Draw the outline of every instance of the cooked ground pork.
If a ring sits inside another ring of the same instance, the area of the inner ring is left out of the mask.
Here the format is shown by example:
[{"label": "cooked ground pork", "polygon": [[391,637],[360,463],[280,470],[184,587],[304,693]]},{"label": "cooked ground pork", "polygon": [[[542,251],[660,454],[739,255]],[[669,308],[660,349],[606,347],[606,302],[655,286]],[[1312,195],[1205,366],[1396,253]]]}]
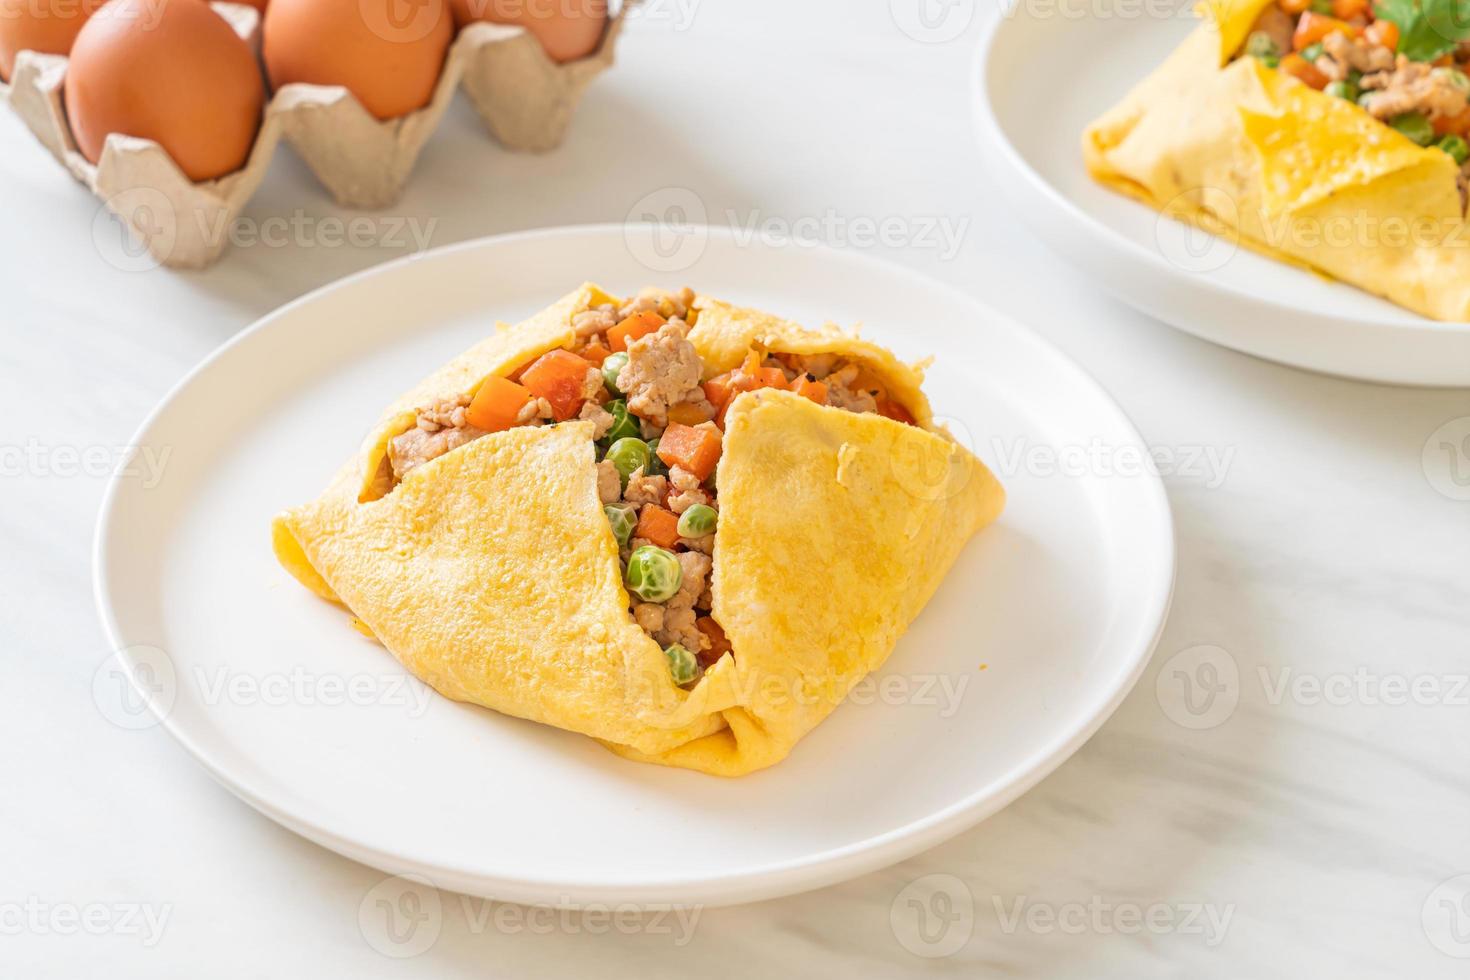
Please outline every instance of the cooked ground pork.
[{"label": "cooked ground pork", "polygon": [[618,320],[616,309],[610,304],[606,304],[576,315],[573,319],[572,323],[576,336],[580,339],[585,339],[605,332],[617,324]]},{"label": "cooked ground pork", "polygon": [[700,383],[702,363],[696,350],[687,339],[688,325],[675,317],[655,331],[628,344],[628,362],[618,375],[617,385],[626,396],[629,411],[660,427],[667,423],[667,412],[670,407],[687,401],[696,403],[705,401]]},{"label": "cooked ground pork", "polygon": [[1361,38],[1353,38],[1341,32],[1332,32],[1322,39],[1324,54],[1313,63],[1329,80],[1339,81],[1347,79],[1350,71],[1356,71],[1364,74],[1392,70],[1395,65],[1394,52],[1383,46]]},{"label": "cooked ground pork", "polygon": [[434,401],[420,410],[415,425],[391,440],[388,446],[388,457],[395,479],[400,480],[414,469],[485,434],[465,420],[465,410],[471,401],[468,395],[460,395]]},{"label": "cooked ground pork", "polygon": [[709,505],[713,499],[701,489],[702,483],[698,477],[677,465],[671,468],[668,479],[671,488],[667,500],[667,507],[676,514],[683,514],[688,508],[697,504]]},{"label": "cooked ground pork", "polygon": [[874,392],[854,387],[857,381],[860,370],[856,364],[850,363],[823,379],[828,386],[827,395],[828,404],[851,411],[860,413],[877,411],[877,401]]},{"label": "cooked ground pork", "polygon": [[544,398],[537,398],[528,402],[518,416],[516,422],[517,426],[532,425],[539,425],[543,421],[553,417],[553,410],[549,402]]},{"label": "cooked ground pork", "polygon": [[621,478],[614,464],[607,460],[603,460],[596,463],[599,499],[603,504],[617,503],[622,495]]},{"label": "cooked ground pork", "polygon": [[602,439],[613,425],[615,420],[611,414],[596,401],[588,401],[582,408],[578,418],[592,421],[594,425],[593,441]]},{"label": "cooked ground pork", "polygon": [[1362,103],[1364,109],[1377,118],[1387,120],[1408,112],[1421,112],[1433,118],[1455,116],[1467,108],[1466,92],[1455,84],[1449,72],[1440,71],[1428,64],[1410,61],[1399,55],[1393,71],[1380,71],[1362,76],[1360,87],[1371,94]]},{"label": "cooked ground pork", "polygon": [[639,467],[630,474],[623,496],[624,501],[638,505],[651,504],[661,505],[668,493],[668,479],[661,475],[644,475],[643,467]]},{"label": "cooked ground pork", "polygon": [[[646,545],[659,548],[678,563],[682,579],[678,591],[663,602],[648,602],[630,591],[630,615],[665,650],[676,643],[699,657],[700,664],[714,661],[713,643],[697,623],[712,613],[711,575],[718,528],[696,539],[677,534],[666,513],[650,513],[649,508],[663,508],[679,517],[696,505],[720,508],[713,472],[707,469],[709,450],[723,446],[723,409],[744,391],[770,386],[793,389],[822,403],[859,412],[875,412],[884,395],[858,366],[835,354],[798,355],[750,353],[740,369],[707,379],[704,365],[688,336],[695,294],[687,288],[676,294],[647,289],[620,306],[608,303],[575,315],[571,322],[575,339],[564,350],[587,359],[584,376],[579,362],[557,352],[539,378],[531,381],[531,362],[505,375],[520,386],[486,390],[486,404],[475,406],[476,419],[514,427],[557,424],[552,398],[563,413],[591,423],[591,436],[597,447],[596,480],[598,499],[604,505],[625,502],[643,535],[631,534],[618,550],[625,569],[633,552]],[[391,439],[368,499],[384,496],[409,471],[487,433],[467,421],[472,395],[458,395],[433,401],[418,410],[412,427]],[[698,454],[688,449],[689,433],[683,432],[665,475],[661,458],[622,477],[617,464],[628,465],[628,457],[604,458],[613,442],[608,435],[624,411],[647,444],[663,438],[672,418],[701,432]],[[655,330],[627,343],[628,361],[610,387],[603,373],[603,359],[613,346],[607,332],[636,313],[655,313],[665,321]],[[609,514],[619,534],[628,534],[621,514]],[[567,397],[568,386],[576,389],[576,400]]]},{"label": "cooked ground pork", "polygon": [[706,590],[706,580],[712,567],[711,558],[701,553],[687,551],[676,554],[683,575],[679,591],[663,605],[662,624],[653,634],[655,640],[665,647],[676,643],[695,653],[710,646],[709,640],[697,626],[696,604]]},{"label": "cooked ground pork", "polygon": [[666,293],[655,288],[646,288],[640,291],[638,295],[623,305],[617,312],[619,318],[625,318],[640,312],[656,312],[668,319],[676,318],[683,319],[687,318],[689,308],[694,304],[695,295],[692,290],[686,287],[675,293]]}]

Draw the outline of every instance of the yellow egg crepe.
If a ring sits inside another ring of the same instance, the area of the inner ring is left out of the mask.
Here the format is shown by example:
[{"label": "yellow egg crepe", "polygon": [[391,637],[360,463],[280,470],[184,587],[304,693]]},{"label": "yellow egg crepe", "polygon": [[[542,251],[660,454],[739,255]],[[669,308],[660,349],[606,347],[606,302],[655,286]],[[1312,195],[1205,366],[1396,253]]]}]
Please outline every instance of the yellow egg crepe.
[{"label": "yellow egg crepe", "polygon": [[840,702],[853,685],[881,665],[939,585],[967,541],[1002,511],[1004,492],[984,464],[934,426],[919,373],[884,350],[835,329],[808,330],[763,314],[702,298],[695,302],[688,334],[710,373],[731,370],[756,349],[761,353],[840,354],[872,373],[916,424],[835,408],[778,388],[741,392],[723,414],[724,446],[716,472],[720,523],[713,547],[712,610],[731,647],[692,684],[675,684],[665,652],[632,618],[616,540],[600,500],[591,420],[512,428],[481,436],[413,469],[396,482],[384,479],[388,442],[414,424],[417,406],[440,396],[473,394],[488,376],[504,376],[572,340],[576,315],[614,299],[590,283],[515,328],[503,328],[397,400],[319,499],[278,515],[272,533],[278,559],[304,586],[342,605],[405,666],[444,696],[591,736],[625,757],[733,777],[777,763]]},{"label": "yellow egg crepe", "polygon": [[1258,16],[1269,6],[1268,0],[1210,0],[1200,6],[1203,22],[1169,58],[1116,106],[1087,128],[1083,141],[1085,163],[1093,178],[1170,216],[1193,223],[1273,257],[1314,269],[1432,318],[1453,321],[1470,320],[1470,240],[1456,183],[1459,167],[1449,154],[1433,146],[1421,147],[1348,100],[1319,91],[1253,57],[1238,55]]}]

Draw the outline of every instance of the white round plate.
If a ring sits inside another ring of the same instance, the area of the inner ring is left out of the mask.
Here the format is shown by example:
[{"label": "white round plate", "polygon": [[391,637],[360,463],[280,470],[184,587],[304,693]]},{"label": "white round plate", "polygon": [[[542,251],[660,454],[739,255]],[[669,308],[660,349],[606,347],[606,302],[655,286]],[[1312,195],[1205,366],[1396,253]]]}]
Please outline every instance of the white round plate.
[{"label": "white round plate", "polygon": [[1107,0],[1061,0],[1057,4],[1012,0],[987,26],[972,80],[976,124],[988,173],[1027,224],[1052,249],[1123,301],[1184,331],[1246,353],[1315,371],[1386,383],[1435,386],[1470,386],[1470,324],[1436,323],[1356,289],[1276,261],[1165,217],[1092,181],[1083,166],[1081,132],[1158,65],[1198,23],[1188,1],[1166,16],[1165,5]]},{"label": "white round plate", "polygon": [[[150,698],[171,733],[232,791],[278,822],[344,855],[395,873],[418,873],[438,887],[528,903],[734,904],[837,882],[915,854],[997,811],[1061,763],[1102,724],[1139,677],[1165,620],[1173,579],[1172,521],[1160,480],[1146,471],[1147,449],[1116,403],[1074,364],[1035,335],[951,289],[889,264],[837,251],[738,244],[730,234],[697,228],[673,248],[642,230],[592,226],[484,239],[378,267],[297,300],[249,328],[193,371],[142,426],[135,443],[163,468],[140,465],[110,486],[97,531],[95,582],[100,610],[125,672]],[[910,359],[936,355],[927,388],[939,414],[995,468],[1011,494],[1004,517],[974,540],[883,670],[777,766],[735,781],[621,760],[589,739],[439,698],[408,677],[388,653],[353,630],[345,611],[311,596],[275,564],[267,532],[274,512],[317,495],[390,399],[504,321],[517,322],[589,278],[622,292],[651,283],[685,285],[811,323],[865,321],[865,332]]]}]

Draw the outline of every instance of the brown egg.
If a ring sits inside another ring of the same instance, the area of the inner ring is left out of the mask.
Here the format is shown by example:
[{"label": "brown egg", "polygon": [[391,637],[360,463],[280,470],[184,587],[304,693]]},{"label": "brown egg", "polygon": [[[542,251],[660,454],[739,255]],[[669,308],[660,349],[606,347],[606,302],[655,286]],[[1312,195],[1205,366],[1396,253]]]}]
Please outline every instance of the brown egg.
[{"label": "brown egg", "polygon": [[256,59],[248,46],[221,17],[199,0],[111,0],[84,24],[73,47],[64,86],[65,106],[77,145],[88,161],[99,162],[107,134],[115,133],[151,139],[161,144],[191,181],[214,179],[239,169],[246,161],[259,126],[264,100],[264,86]]},{"label": "brown egg", "polygon": [[549,56],[555,61],[563,63],[583,58],[595,51],[599,44],[608,18],[608,0],[450,0],[456,23],[461,26],[474,21],[484,21],[522,26],[538,39]]},{"label": "brown egg", "polygon": [[67,54],[83,24],[102,4],[103,0],[0,0],[0,80],[10,81],[12,75],[16,54],[22,50],[61,55]]},{"label": "brown egg", "polygon": [[297,82],[345,86],[378,120],[400,117],[429,103],[454,31],[445,0],[281,0],[271,0],[264,16],[263,52],[268,74],[275,89]]}]

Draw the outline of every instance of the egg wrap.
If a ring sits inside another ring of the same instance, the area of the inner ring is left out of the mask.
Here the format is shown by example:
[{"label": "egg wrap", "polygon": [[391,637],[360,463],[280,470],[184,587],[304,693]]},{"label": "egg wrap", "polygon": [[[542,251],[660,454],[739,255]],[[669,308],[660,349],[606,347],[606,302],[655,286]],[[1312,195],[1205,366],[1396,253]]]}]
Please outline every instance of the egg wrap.
[{"label": "egg wrap", "polygon": [[446,697],[591,736],[624,757],[726,776],[742,775],[778,762],[868,674],[882,664],[973,535],[1001,513],[1005,492],[983,463],[933,424],[919,369],[902,364],[887,351],[834,328],[812,329],[700,297],[689,336],[712,374],[733,366],[752,348],[775,353],[837,353],[864,364],[920,424],[839,410],[775,388],[743,393],[728,408],[723,452],[716,471],[721,517],[713,557],[713,613],[733,647],[688,691],[674,684],[665,654],[631,618],[616,543],[598,495],[591,421],[513,428],[477,438],[410,471],[384,495],[376,478],[390,439],[416,422],[416,408],[439,396],[473,392],[485,376],[507,374],[539,355],[572,342],[574,315],[613,298],[590,283],[515,328],[502,328],[396,400],[320,498],[276,516],[272,539],[279,562],[307,588],[342,605],[410,671]]},{"label": "egg wrap", "polygon": [[1092,178],[1177,220],[1188,222],[1276,259],[1303,266],[1385,298],[1424,316],[1447,321],[1470,320],[1470,239],[1456,182],[1459,167],[1445,151],[1418,145],[1348,101],[1318,91],[1250,56],[1233,59],[1269,0],[1209,0],[1198,7],[1203,21],[1164,62],[1083,133],[1083,159]]}]

